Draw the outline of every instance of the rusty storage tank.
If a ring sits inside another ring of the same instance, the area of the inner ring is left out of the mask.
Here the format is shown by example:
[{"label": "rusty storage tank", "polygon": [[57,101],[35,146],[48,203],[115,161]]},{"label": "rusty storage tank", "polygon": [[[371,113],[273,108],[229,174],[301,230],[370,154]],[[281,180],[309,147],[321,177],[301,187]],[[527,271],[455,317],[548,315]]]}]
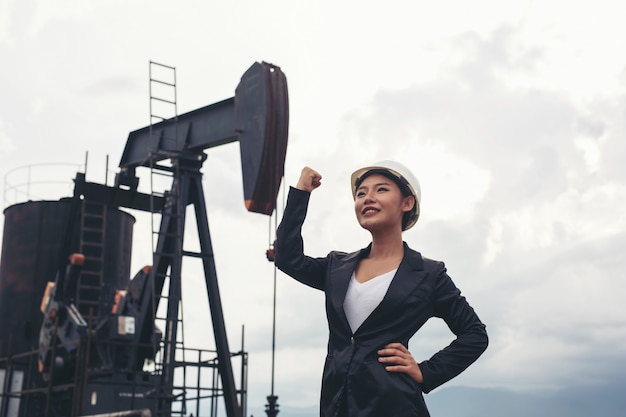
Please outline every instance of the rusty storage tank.
[{"label": "rusty storage tank", "polygon": [[13,205],[5,209],[4,230],[0,265],[0,358],[37,349],[42,316],[40,305],[48,281],[54,281],[61,260],[70,253],[78,252],[85,254],[85,264],[79,280],[80,284],[74,301],[86,320],[90,313],[95,315],[112,302],[115,289],[126,288],[129,281],[133,224],[135,220],[133,216],[116,208],[68,198],[55,201],[31,201]]}]

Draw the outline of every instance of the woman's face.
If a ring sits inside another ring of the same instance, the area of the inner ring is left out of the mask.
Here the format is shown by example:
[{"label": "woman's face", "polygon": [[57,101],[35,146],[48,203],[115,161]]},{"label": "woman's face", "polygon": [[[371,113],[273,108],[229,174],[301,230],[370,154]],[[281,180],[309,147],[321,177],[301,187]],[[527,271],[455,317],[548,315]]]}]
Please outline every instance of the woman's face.
[{"label": "woman's face", "polygon": [[402,229],[402,222],[403,214],[411,210],[415,201],[412,196],[404,197],[398,185],[392,179],[380,174],[371,174],[365,178],[356,190],[355,203],[355,212],[360,226],[372,232],[395,228]]}]

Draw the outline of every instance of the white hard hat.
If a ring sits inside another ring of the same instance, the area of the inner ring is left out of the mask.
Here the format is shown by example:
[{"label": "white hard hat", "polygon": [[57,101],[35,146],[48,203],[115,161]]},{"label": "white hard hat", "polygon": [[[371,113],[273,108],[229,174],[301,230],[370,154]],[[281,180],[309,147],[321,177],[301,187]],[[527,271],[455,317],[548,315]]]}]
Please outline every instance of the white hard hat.
[{"label": "white hard hat", "polygon": [[388,160],[384,160],[376,163],[370,166],[364,167],[357,170],[351,175],[351,186],[353,198],[356,198],[356,190],[364,178],[371,174],[378,173],[388,176],[398,184],[403,192],[407,192],[415,198],[416,202],[413,209],[409,214],[407,219],[403,221],[403,230],[409,230],[417,221],[420,213],[421,193],[420,183],[410,170],[405,166],[397,162]]}]

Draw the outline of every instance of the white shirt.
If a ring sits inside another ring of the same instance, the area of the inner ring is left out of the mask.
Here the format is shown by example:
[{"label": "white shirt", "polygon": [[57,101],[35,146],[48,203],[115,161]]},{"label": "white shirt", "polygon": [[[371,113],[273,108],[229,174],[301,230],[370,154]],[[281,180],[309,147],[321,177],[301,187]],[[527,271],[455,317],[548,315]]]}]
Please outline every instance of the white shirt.
[{"label": "white shirt", "polygon": [[355,332],[380,303],[384,297],[397,270],[397,269],[388,272],[373,278],[363,283],[358,282],[353,271],[344,302],[343,307],[350,326],[353,333]]}]

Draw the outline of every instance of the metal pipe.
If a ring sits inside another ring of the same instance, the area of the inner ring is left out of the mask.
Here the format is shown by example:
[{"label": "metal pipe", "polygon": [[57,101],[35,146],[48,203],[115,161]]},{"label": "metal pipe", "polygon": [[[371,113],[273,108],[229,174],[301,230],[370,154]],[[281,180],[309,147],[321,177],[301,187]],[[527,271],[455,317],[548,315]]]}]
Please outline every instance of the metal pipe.
[{"label": "metal pipe", "polygon": [[83,417],[152,417],[152,412],[148,409],[144,409],[142,410],[136,410],[117,412],[92,415],[80,416]]}]

